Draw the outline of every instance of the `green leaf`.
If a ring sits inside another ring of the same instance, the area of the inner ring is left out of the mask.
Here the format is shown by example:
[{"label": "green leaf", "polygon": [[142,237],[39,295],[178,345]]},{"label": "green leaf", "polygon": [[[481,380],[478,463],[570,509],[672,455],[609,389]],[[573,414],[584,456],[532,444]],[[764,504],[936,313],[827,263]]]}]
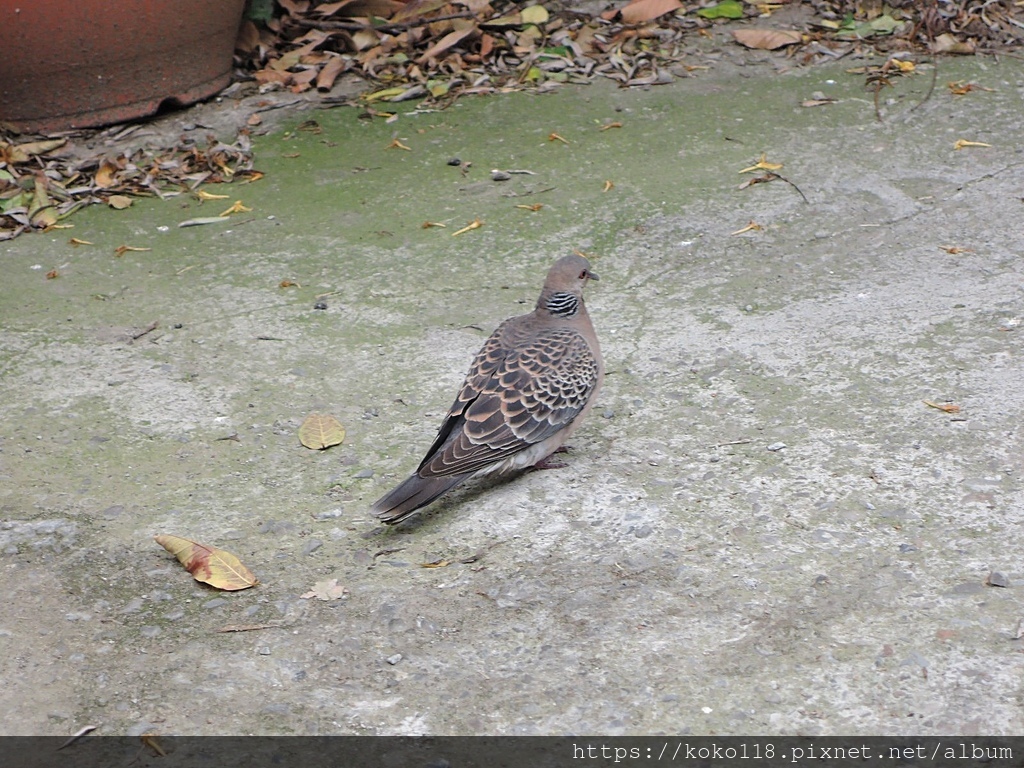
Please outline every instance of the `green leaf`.
[{"label": "green leaf", "polygon": [[896,28],[900,26],[900,22],[888,15],[880,15],[870,22],[870,26],[875,33],[884,35],[891,34]]},{"label": "green leaf", "polygon": [[524,79],[525,81],[532,82],[539,82],[543,77],[544,73],[539,67],[533,66],[529,68],[529,69]]},{"label": "green leaf", "polygon": [[547,47],[542,49],[540,56],[546,55],[570,58],[572,57],[571,50],[566,46],[556,46],[554,47]]},{"label": "green leaf", "polygon": [[738,0],[724,0],[714,6],[698,10],[697,15],[704,18],[711,19],[725,18],[730,19],[742,19],[744,14],[743,4]]}]

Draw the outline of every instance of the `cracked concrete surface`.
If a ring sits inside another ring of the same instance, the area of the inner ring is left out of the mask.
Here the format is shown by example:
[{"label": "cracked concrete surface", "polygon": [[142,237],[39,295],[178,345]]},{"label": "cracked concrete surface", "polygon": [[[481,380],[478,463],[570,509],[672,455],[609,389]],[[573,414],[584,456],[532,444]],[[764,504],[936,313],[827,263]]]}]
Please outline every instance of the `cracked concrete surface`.
[{"label": "cracked concrete surface", "polygon": [[[354,110],[294,114],[291,127],[312,116],[324,132],[280,130],[255,141],[262,182],[220,189],[254,210],[228,224],[178,230],[179,220],[219,213],[192,200],[139,201],[128,211],[86,210],[65,230],[0,244],[0,381],[0,676],[4,734],[64,734],[100,722],[103,732],[317,734],[1012,734],[1024,731],[1021,585],[1024,581],[1022,392],[1024,67],[1009,60],[943,61],[933,94],[928,69],[884,92],[881,124],[862,79],[839,67],[778,71],[764,65],[728,66],[643,93],[606,85],[462,101],[444,113],[404,114],[394,124],[361,121]],[[416,465],[479,344],[499,321],[532,303],[549,262],[576,247],[592,254],[601,279],[586,296],[610,369],[600,403],[575,438],[569,468],[465,487],[397,531],[377,527],[366,507]],[[244,592],[223,595],[194,582],[151,538],[169,532],[226,548],[245,560],[263,583]],[[299,447],[295,430],[309,411],[333,412],[349,429],[344,445],[318,454]],[[737,188],[763,152],[788,180]],[[334,603],[299,598],[314,582],[335,577],[349,593]],[[952,97],[943,81],[970,80],[995,90]],[[534,170],[501,183],[488,180],[491,167]],[[800,107],[817,91],[839,99],[830,107]],[[454,239],[450,233],[477,217],[485,226]],[[466,176],[445,163],[454,156],[474,164]],[[227,625],[273,625],[245,632],[217,632]],[[954,151],[961,137],[993,146]],[[122,243],[153,250],[113,257]],[[985,584],[992,570],[1008,579],[1008,588]],[[413,151],[384,149],[397,136]],[[96,243],[73,249],[69,235]]]}]

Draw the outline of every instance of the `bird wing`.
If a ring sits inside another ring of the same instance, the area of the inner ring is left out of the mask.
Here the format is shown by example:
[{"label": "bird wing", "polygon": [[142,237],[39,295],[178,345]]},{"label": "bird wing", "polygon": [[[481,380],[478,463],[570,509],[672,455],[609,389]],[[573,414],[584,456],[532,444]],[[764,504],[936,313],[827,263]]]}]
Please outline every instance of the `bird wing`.
[{"label": "bird wing", "polygon": [[599,363],[584,336],[576,329],[563,327],[542,329],[520,344],[508,344],[503,340],[511,334],[502,332],[504,325],[492,335],[478,355],[454,404],[417,473],[422,477],[436,477],[477,471],[545,440],[570,425],[583,410],[599,379]]}]

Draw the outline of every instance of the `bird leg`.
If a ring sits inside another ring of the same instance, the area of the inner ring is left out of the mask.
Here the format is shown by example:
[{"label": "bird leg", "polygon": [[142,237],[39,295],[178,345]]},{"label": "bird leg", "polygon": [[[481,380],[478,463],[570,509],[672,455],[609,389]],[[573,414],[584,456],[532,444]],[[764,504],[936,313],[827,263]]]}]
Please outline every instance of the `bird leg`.
[{"label": "bird leg", "polygon": [[553,460],[553,456],[558,453],[565,453],[569,451],[570,447],[564,445],[557,448],[550,454],[533,465],[530,470],[541,470],[565,468],[569,465],[564,462]]}]

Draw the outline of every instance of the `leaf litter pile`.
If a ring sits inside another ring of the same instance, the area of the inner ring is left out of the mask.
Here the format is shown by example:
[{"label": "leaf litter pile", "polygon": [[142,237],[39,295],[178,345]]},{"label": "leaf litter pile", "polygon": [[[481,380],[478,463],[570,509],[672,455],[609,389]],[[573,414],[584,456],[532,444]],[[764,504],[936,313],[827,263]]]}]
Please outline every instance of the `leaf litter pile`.
[{"label": "leaf litter pile", "polygon": [[[951,0],[921,3],[910,0],[718,0],[629,0],[604,4],[523,3],[489,0],[277,0],[275,11],[262,21],[246,20],[237,40],[235,81],[227,94],[250,88],[262,94],[272,90],[318,93],[326,107],[354,102],[330,96],[336,80],[343,74],[365,80],[369,89],[358,101],[367,116],[390,117],[383,104],[417,99],[419,109],[443,109],[461,96],[530,88],[542,91],[603,76],[625,87],[660,85],[710,66],[687,63],[716,42],[715,30],[730,24],[728,41],[750,49],[777,50],[798,65],[835,60],[852,53],[887,52],[893,56],[1005,53],[1024,44],[1024,4],[1017,0]],[[33,230],[49,230],[80,207],[101,202],[120,210],[142,195],[165,197],[196,192],[201,184],[258,179],[246,129],[229,145],[211,138],[205,147],[183,138],[176,146],[73,159],[68,136],[20,141],[0,128],[0,241]],[[904,70],[863,67],[868,89],[877,92]],[[260,125],[260,114],[254,111],[248,125]]]},{"label": "leaf litter pile", "polygon": [[238,181],[255,181],[263,175],[253,169],[253,155],[248,134],[242,133],[233,144],[222,143],[211,135],[203,147],[187,139],[173,147],[161,150],[132,150],[128,152],[76,159],[73,154],[61,152],[70,145],[67,137],[18,143],[0,133],[0,240],[13,238],[29,229],[47,230],[61,226],[59,222],[87,204],[104,203],[115,209],[128,208],[136,197],[170,197],[197,192],[200,185]]}]

